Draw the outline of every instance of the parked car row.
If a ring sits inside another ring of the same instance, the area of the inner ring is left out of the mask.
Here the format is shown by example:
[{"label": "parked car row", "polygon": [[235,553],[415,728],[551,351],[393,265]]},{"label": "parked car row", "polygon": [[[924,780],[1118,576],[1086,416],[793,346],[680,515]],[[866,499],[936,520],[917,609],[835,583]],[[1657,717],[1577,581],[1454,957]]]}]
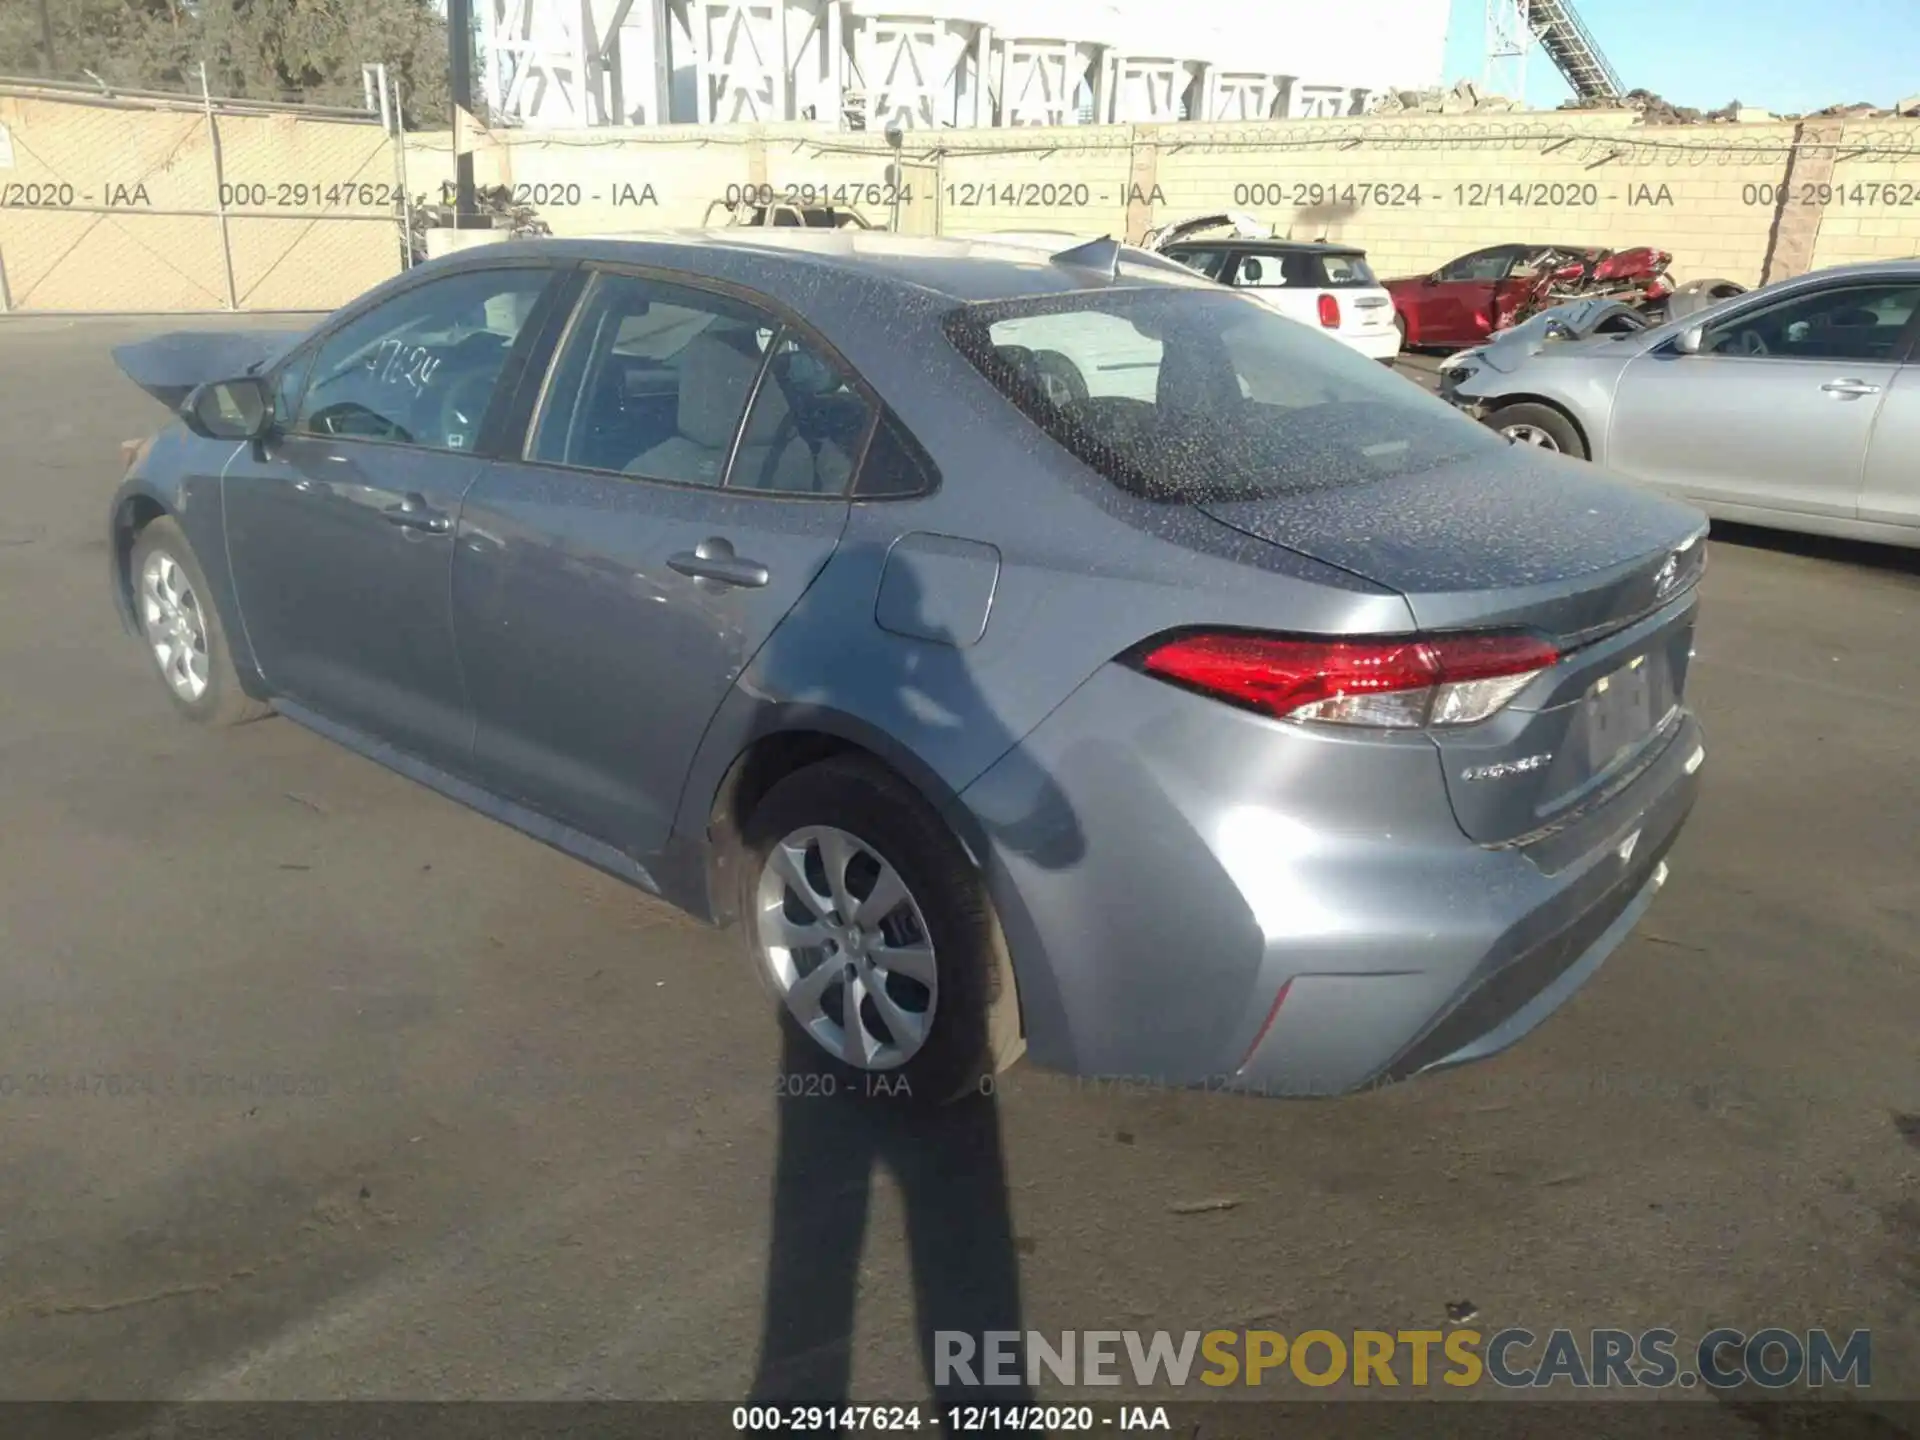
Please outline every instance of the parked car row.
[{"label": "parked car row", "polygon": [[[1646,246],[1620,250],[1515,243],[1477,250],[1422,276],[1375,281],[1357,248],[1273,240],[1251,216],[1223,212],[1180,223],[1147,238],[1150,245],[1222,283],[1246,287],[1289,317],[1324,328],[1364,352],[1390,359],[1400,347],[1460,347],[1440,367],[1440,395],[1518,444],[1604,464],[1618,474],[1670,491],[1722,519],[1920,546],[1920,374],[1914,367],[1920,336],[1920,261],[1832,269],[1751,292],[1734,281],[1704,280],[1675,287],[1666,278],[1671,256]],[[1399,334],[1384,345],[1375,333],[1378,306],[1350,322],[1339,306],[1340,283],[1361,276],[1391,298]],[[1196,232],[1230,228],[1226,239],[1194,238]]]},{"label": "parked car row", "polygon": [[[1181,260],[1220,283],[1250,290],[1291,317],[1323,328],[1373,357],[1391,361],[1402,349],[1453,348],[1478,345],[1546,311],[1576,300],[1611,300],[1651,320],[1674,318],[1745,290],[1737,282],[1711,278],[1678,285],[1670,277],[1671,254],[1645,245],[1618,250],[1601,247],[1512,242],[1476,250],[1421,275],[1376,281],[1364,250],[1358,246],[1274,238],[1270,227],[1242,212],[1224,211],[1192,217],[1149,232],[1142,245]],[[1206,232],[1228,230],[1224,239]]]},{"label": "parked car row", "polygon": [[1517,443],[1590,461],[1683,498],[1716,517],[1845,537],[1920,546],[1920,260],[1837,267],[1776,283],[1658,325],[1608,304],[1559,308],[1447,362],[1441,370],[1441,395]]},{"label": "parked car row", "polygon": [[792,1032],[855,1075],[880,1071],[921,1100],[965,1095],[1022,1052],[1055,1069],[1267,1094],[1330,1095],[1488,1056],[1526,1035],[1594,973],[1651,904],[1700,783],[1705,743],[1686,697],[1706,522],[1696,509],[1509,440],[1365,358],[1375,315],[1347,328],[1347,301],[1376,291],[1346,248],[1227,246],[1235,278],[1311,261],[1301,287],[1340,301],[1339,345],[1286,318],[1257,285],[1216,285],[1179,261],[1099,240],[1048,252],[846,229],[737,225],[695,236],[520,242],[467,250],[407,271],[298,337],[174,336],[115,352],[125,372],[179,414],[130,453],[108,513],[113,599],[182,714],[215,725],[277,713],[712,922],[731,925]]}]

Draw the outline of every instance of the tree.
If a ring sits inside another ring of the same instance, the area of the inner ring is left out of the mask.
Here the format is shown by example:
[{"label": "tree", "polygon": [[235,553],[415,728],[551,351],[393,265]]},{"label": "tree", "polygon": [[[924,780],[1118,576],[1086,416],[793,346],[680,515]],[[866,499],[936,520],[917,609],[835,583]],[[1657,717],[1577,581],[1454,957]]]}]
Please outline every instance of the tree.
[{"label": "tree", "polygon": [[[171,0],[48,0],[46,14],[53,36],[58,79],[84,80],[88,71],[110,83],[136,88],[147,86],[165,63],[171,32],[192,19],[186,7]],[[0,75],[33,76],[46,74],[40,0],[0,0]]]},{"label": "tree", "polygon": [[[444,126],[450,111],[447,26],[429,0],[52,0],[56,52],[62,77],[74,79],[87,69],[111,84],[139,88],[197,91],[201,62],[206,64],[209,86],[216,95],[354,106],[363,101],[362,65],[382,62],[400,83],[406,120],[413,126]],[[40,74],[44,67],[37,0],[0,0],[0,74]]]}]

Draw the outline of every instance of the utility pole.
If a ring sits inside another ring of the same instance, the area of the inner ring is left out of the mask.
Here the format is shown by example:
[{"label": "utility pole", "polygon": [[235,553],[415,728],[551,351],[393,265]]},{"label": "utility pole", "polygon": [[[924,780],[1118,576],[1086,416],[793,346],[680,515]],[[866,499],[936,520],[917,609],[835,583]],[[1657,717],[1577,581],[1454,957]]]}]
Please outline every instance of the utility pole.
[{"label": "utility pole", "polygon": [[44,59],[47,75],[51,78],[58,76],[57,66],[49,6],[51,0],[39,0],[39,15],[41,24]]},{"label": "utility pole", "polygon": [[454,112],[455,170],[455,228],[470,227],[477,208],[475,191],[473,157],[462,145],[463,131],[461,112],[473,118],[473,33],[471,0],[447,0],[450,55],[449,81]]}]

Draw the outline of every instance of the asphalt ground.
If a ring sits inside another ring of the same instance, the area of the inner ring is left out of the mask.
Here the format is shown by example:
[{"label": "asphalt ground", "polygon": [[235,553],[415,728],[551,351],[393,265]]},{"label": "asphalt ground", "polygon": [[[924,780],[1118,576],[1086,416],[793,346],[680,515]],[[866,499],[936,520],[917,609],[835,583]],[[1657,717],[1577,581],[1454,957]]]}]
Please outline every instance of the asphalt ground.
[{"label": "asphalt ground", "polygon": [[[109,363],[108,346],[170,325],[15,318],[0,333],[0,1398],[743,1398],[769,1304],[810,1326],[798,1365],[848,1363],[862,1398],[924,1396],[916,1327],[962,1328],[1011,1304],[1029,1329],[1438,1329],[1465,1315],[1478,1327],[1873,1331],[1872,1397],[1920,1398],[1920,762],[1920,563],[1910,554],[1736,532],[1715,536],[1692,690],[1710,737],[1704,793],[1649,917],[1576,1000],[1518,1048],[1478,1066],[1344,1101],[1286,1102],[1113,1089],[1016,1068],[991,1106],[924,1122],[862,1095],[780,1096],[780,1031],[733,941],[279,719],[217,734],[181,722],[108,603],[104,517],[120,443],[163,418]],[[1718,1406],[1730,1435],[1767,1433],[1738,1407]],[[797,1236],[769,1270],[775,1207]],[[775,1181],[781,1133],[797,1163]]]}]

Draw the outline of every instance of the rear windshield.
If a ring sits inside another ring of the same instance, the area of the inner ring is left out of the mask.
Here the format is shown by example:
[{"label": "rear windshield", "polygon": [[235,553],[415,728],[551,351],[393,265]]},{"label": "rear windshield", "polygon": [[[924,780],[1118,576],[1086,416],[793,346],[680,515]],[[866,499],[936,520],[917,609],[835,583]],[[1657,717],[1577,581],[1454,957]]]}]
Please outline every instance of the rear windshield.
[{"label": "rear windshield", "polygon": [[1155,286],[962,306],[945,320],[950,339],[998,390],[1056,442],[1128,493],[1163,502],[1205,502],[1301,493],[1411,475],[1506,448],[1506,442],[1379,363],[1243,294]]},{"label": "rear windshield", "polygon": [[1310,283],[1318,288],[1339,288],[1368,287],[1378,284],[1363,255],[1342,253],[1303,254],[1297,258],[1303,262],[1302,273],[1317,276]]}]

